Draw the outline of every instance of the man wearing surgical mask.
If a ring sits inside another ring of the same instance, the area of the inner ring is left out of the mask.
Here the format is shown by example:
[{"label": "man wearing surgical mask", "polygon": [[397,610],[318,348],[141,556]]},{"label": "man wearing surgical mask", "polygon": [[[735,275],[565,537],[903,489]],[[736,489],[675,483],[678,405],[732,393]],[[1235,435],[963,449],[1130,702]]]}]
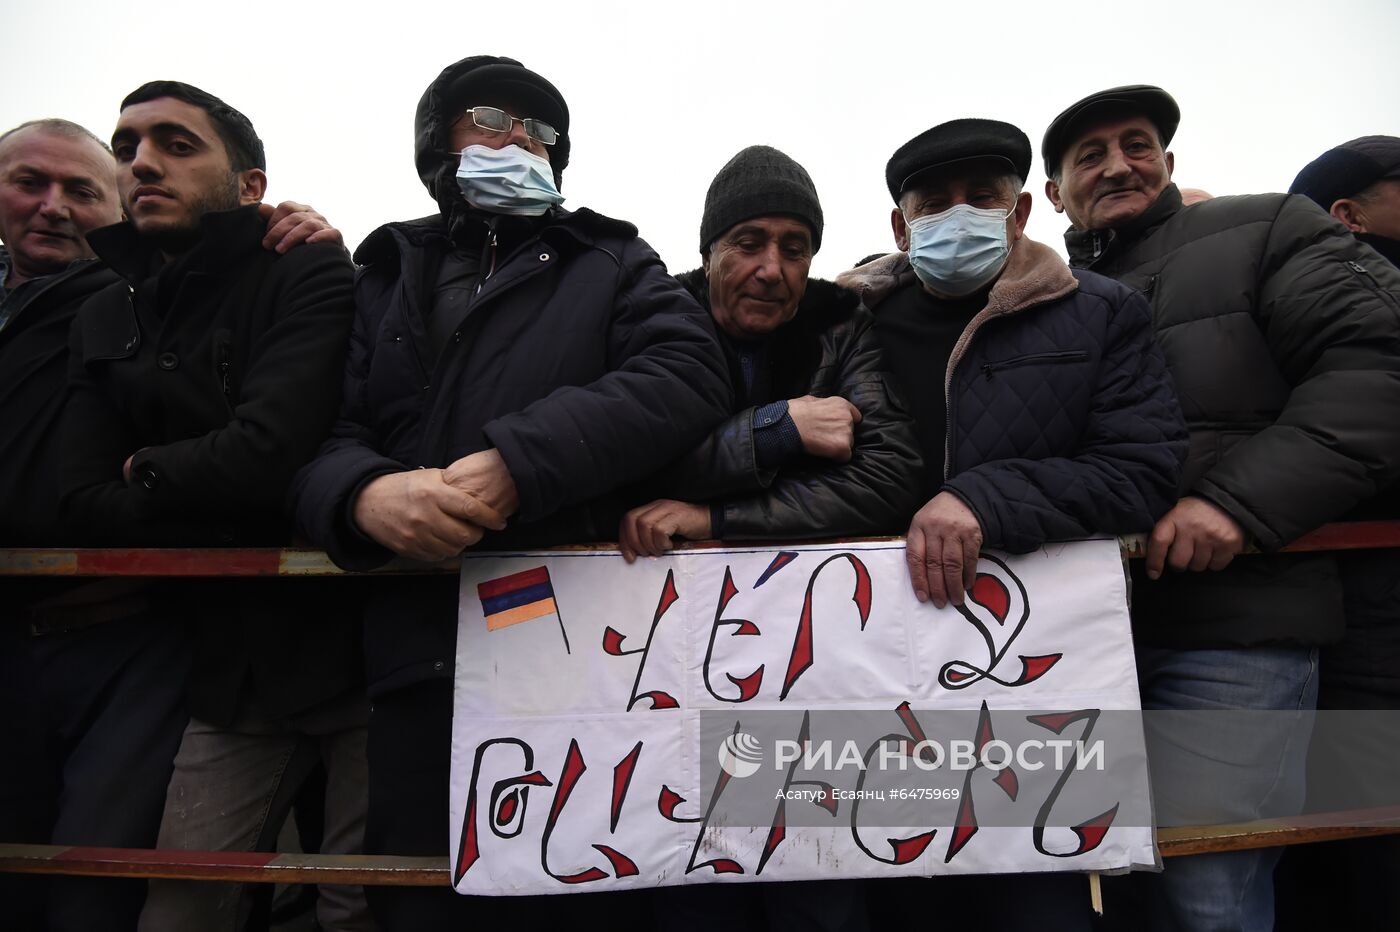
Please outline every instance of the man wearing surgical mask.
[{"label": "man wearing surgical mask", "polygon": [[[512,59],[477,55],[449,65],[419,101],[415,123],[416,169],[439,208],[435,215],[376,229],[357,250],[356,313],[345,380],[344,407],[333,435],[295,481],[297,524],[341,566],[363,571],[399,558],[440,561],[476,544],[495,551],[612,539],[624,509],[618,492],[694,446],[731,410],[729,377],[711,320],[629,223],[561,205],[562,176],[570,155],[569,109],[556,86]],[[370,795],[365,844],[371,854],[442,856],[448,851],[449,780],[457,592],[455,576],[379,580],[365,607],[365,651],[371,711],[368,745]],[[460,897],[445,888],[376,887],[366,893],[380,926],[387,930],[511,926],[534,929],[564,914],[585,925],[601,909],[622,927],[639,898],[601,892],[588,897]]]},{"label": "man wearing surgical mask", "polygon": [[[887,163],[886,182],[896,205],[890,217],[899,252],[872,260],[838,277],[838,283],[859,292],[871,311],[894,383],[911,408],[925,466],[924,504],[908,528],[907,563],[915,596],[938,606],[962,605],[983,546],[1021,554],[1051,541],[1147,531],[1174,503],[1187,433],[1162,354],[1152,339],[1149,307],[1140,295],[1102,276],[1070,270],[1057,253],[1023,235],[1033,200],[1022,190],[1033,155],[1026,135],[1009,123],[963,118],[934,127],[901,146]],[[1026,875],[943,878],[934,883],[893,882],[883,888],[881,902],[896,913],[914,908],[939,915],[947,925],[986,921],[986,903],[995,903],[998,929],[1090,929],[1092,920],[1087,886],[1075,875]]]},{"label": "man wearing surgical mask", "polygon": [[912,408],[925,465],[925,504],[909,525],[907,557],[913,589],[920,601],[960,604],[975,575],[978,551],[985,546],[1013,552],[1027,552],[1049,541],[1145,531],[1172,505],[1187,438],[1164,358],[1152,339],[1148,306],[1141,296],[1101,276],[1071,270],[1053,251],[1023,235],[1033,199],[1022,191],[1032,152],[1026,135],[1009,123],[963,118],[934,127],[901,146],[887,164],[886,181],[896,205],[890,217],[899,252],[873,260],[839,277],[838,282],[859,292],[870,309],[896,386]]}]

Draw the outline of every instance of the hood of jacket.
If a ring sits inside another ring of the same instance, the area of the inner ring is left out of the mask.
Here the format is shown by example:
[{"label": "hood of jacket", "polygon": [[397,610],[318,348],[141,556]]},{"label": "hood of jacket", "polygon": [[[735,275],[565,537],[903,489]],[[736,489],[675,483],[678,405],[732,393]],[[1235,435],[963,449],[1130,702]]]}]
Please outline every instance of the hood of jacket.
[{"label": "hood of jacket", "polygon": [[[446,67],[432,82],[421,97],[416,109],[414,127],[415,163],[419,177],[439,207],[441,215],[451,225],[454,214],[468,210],[456,183],[457,161],[450,156],[450,125],[460,114],[460,102],[451,100],[450,92],[454,84],[467,73],[488,66],[510,66],[525,68],[520,62],[511,58],[481,55],[468,57]],[[549,157],[554,173],[556,186],[562,190],[562,174],[569,160],[570,140],[567,127],[563,127],[556,145],[549,147]]]}]

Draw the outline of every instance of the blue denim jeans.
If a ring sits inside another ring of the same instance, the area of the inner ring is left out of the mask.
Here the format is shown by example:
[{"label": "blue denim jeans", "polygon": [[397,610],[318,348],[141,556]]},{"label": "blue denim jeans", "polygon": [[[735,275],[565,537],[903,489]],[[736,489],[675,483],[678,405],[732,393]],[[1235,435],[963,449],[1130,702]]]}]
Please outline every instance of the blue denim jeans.
[{"label": "blue denim jeans", "polygon": [[[1158,824],[1186,824],[1207,813],[1211,822],[1255,820],[1299,812],[1304,798],[1306,756],[1311,717],[1317,701],[1317,651],[1305,648],[1260,648],[1193,651],[1139,648],[1137,658],[1143,710],[1272,710],[1282,714],[1250,717],[1199,716],[1180,728],[1182,717],[1161,728],[1148,716],[1149,763]],[[1273,928],[1273,871],[1280,848],[1169,858],[1161,875],[1142,878],[1147,928],[1208,932],[1230,930],[1267,932]]]}]

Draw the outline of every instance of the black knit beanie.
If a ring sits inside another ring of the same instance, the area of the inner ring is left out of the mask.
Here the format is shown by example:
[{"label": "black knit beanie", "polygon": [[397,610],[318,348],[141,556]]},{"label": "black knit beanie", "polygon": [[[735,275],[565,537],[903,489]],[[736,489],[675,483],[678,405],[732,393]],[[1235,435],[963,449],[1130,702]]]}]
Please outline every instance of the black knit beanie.
[{"label": "black knit beanie", "polygon": [[815,186],[804,168],[784,153],[771,147],[758,145],[746,148],[733,157],[717,174],[707,191],[700,232],[700,250],[703,255],[715,239],[737,223],[754,217],[772,215],[791,215],[805,222],[811,228],[814,252],[820,248],[823,226],[823,216]]}]

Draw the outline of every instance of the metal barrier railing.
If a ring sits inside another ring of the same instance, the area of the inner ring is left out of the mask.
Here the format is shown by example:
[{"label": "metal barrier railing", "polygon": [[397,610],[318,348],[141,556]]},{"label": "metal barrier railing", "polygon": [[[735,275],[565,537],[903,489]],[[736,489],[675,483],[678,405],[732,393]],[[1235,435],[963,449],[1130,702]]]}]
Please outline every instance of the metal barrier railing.
[{"label": "metal barrier railing", "polygon": [[[0,577],[117,577],[301,577],[354,575],[337,567],[323,551],[294,548],[163,549],[122,548],[106,549],[16,549],[0,549]],[[1283,547],[1283,552],[1309,552],[1400,547],[1400,521],[1370,521],[1327,524]],[[452,573],[460,568],[456,559],[433,564],[396,560],[372,572],[376,575]],[[1146,534],[1122,536],[1118,539],[1126,557],[1135,559],[1145,556]],[[677,549],[699,549],[723,546],[718,541],[682,544]],[[557,550],[610,549],[610,543],[552,548]]]},{"label": "metal barrier railing", "polygon": [[[318,883],[404,886],[449,886],[447,858],[196,851],[0,844],[0,872],[139,878],[201,879],[261,883]],[[266,548],[167,550],[129,549],[0,549],[0,577],[295,577],[348,575],[319,550]],[[1159,849],[1164,857],[1243,850],[1400,833],[1400,805],[1349,813],[1326,813],[1237,824],[1167,828],[1156,832]],[[1400,547],[1400,520],[1327,524],[1282,548],[1288,553]],[[391,562],[376,574],[429,574],[457,572],[458,560],[434,564]],[[1140,558],[1146,553],[1144,534],[1119,538],[1125,557]],[[685,545],[681,549],[721,546],[713,542]],[[609,545],[585,545],[574,549],[602,549]]]}]

